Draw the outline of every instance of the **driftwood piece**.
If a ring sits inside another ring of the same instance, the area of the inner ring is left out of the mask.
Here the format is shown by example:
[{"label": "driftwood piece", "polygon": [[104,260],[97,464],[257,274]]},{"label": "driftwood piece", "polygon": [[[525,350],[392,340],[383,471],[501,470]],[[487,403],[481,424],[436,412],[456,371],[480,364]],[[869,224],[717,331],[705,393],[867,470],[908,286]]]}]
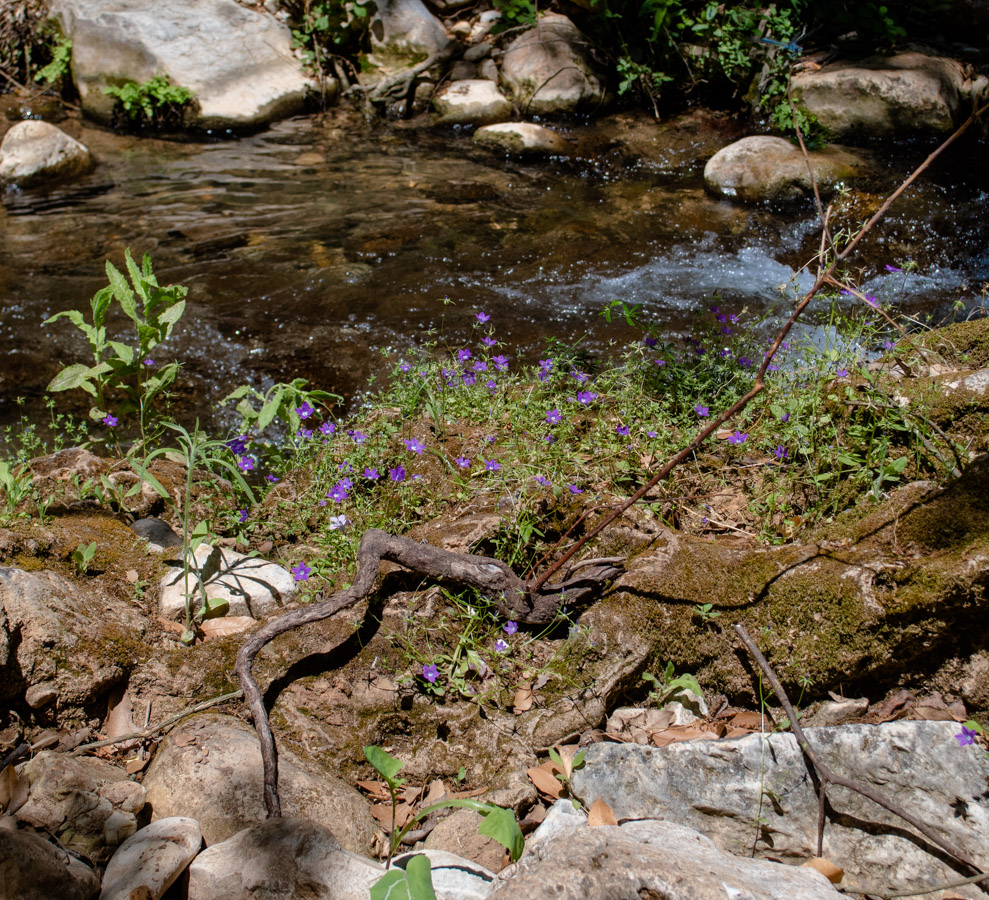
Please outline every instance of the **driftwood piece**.
[{"label": "driftwood piece", "polygon": [[352,586],[312,605],[293,610],[269,622],[249,637],[239,650],[235,669],[259,736],[264,770],[264,797],[269,819],[281,816],[277,784],[277,754],[273,735],[260,688],[253,674],[254,660],[262,648],[279,635],[307,624],[324,620],[372,594],[381,561],[394,562],[426,578],[475,588],[493,600],[498,611],[507,618],[526,624],[543,624],[552,620],[562,604],[579,602],[619,574],[621,560],[614,558],[590,560],[565,582],[546,585],[531,594],[526,584],[504,563],[491,557],[451,552],[377,529],[369,529],[363,536],[357,553],[358,569]]}]

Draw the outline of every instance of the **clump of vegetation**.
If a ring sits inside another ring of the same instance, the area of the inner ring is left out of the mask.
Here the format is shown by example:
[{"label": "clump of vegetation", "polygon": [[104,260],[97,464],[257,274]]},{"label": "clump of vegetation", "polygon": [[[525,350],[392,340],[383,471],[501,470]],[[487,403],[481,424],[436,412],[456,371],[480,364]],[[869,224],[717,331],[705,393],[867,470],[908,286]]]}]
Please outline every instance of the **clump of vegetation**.
[{"label": "clump of vegetation", "polygon": [[1,91],[28,84],[33,78],[36,71],[51,61],[51,40],[46,32],[47,10],[42,0],[5,0],[0,10],[0,69],[7,77],[0,79]]},{"label": "clump of vegetation", "polygon": [[181,128],[185,123],[185,112],[194,99],[193,93],[185,87],[172,84],[165,74],[158,74],[142,84],[130,81],[120,85],[110,85],[102,89],[104,93],[117,99],[118,117],[122,122],[138,127],[148,127],[160,130]]}]

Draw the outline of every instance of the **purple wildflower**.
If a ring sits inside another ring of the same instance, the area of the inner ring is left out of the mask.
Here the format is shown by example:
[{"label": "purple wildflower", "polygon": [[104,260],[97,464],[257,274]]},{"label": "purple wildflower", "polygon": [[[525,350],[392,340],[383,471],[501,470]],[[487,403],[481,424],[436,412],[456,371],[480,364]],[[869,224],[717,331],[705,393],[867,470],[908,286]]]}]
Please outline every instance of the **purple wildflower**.
[{"label": "purple wildflower", "polygon": [[296,408],[295,411],[300,418],[304,420],[312,416],[316,409],[310,405],[308,401],[304,401],[301,406]]},{"label": "purple wildflower", "polygon": [[237,456],[243,456],[246,450],[247,444],[249,439],[247,435],[242,435],[226,441],[226,444],[233,454]]},{"label": "purple wildflower", "polygon": [[312,570],[305,562],[301,562],[296,566],[292,567],[291,571],[296,582],[307,581]]},{"label": "purple wildflower", "polygon": [[313,435],[313,430],[302,427],[297,433],[297,436],[301,437],[304,439],[311,439]]},{"label": "purple wildflower", "polygon": [[430,664],[422,666],[422,675],[425,680],[431,683],[435,683],[439,676],[438,667],[434,664]]},{"label": "purple wildflower", "polygon": [[496,339],[486,335],[481,338],[481,342],[485,347],[489,348],[494,347],[497,343]]},{"label": "purple wildflower", "polygon": [[253,457],[247,456],[239,458],[238,466],[243,473],[247,473],[253,471],[255,468],[255,461]]},{"label": "purple wildflower", "polygon": [[552,444],[556,442],[556,437],[551,433],[547,433],[544,438],[547,443]]},{"label": "purple wildflower", "polygon": [[709,417],[709,407],[696,404],[694,408],[695,413],[700,417]]},{"label": "purple wildflower", "polygon": [[578,370],[574,370],[571,374],[572,376],[577,382],[582,384],[587,382],[589,380],[589,376],[585,373]]},{"label": "purple wildflower", "polygon": [[329,519],[329,528],[331,531],[335,530],[339,530],[345,527],[347,523],[347,519],[345,515],[341,514],[342,515],[332,516]]},{"label": "purple wildflower", "polygon": [[476,313],[475,317],[479,323],[484,324],[488,322],[491,316],[483,312]]},{"label": "purple wildflower", "polygon": [[329,492],[326,496],[336,502],[342,502],[348,499],[349,495],[348,491],[341,483],[337,483]]},{"label": "purple wildflower", "polygon": [[495,460],[491,459],[484,461],[484,466],[486,471],[491,472],[496,472],[501,468],[501,464]]},{"label": "purple wildflower", "polygon": [[488,389],[493,392],[497,389],[497,383],[493,379],[489,379],[485,384]]},{"label": "purple wildflower", "polygon": [[747,440],[748,433],[742,433],[736,429],[732,435],[728,439],[729,443],[735,444],[735,445],[743,443]]},{"label": "purple wildflower", "polygon": [[966,746],[974,744],[978,732],[976,730],[967,728],[963,724],[961,732],[955,735],[955,737],[960,746]]},{"label": "purple wildflower", "polygon": [[781,423],[786,423],[789,421],[791,413],[784,413],[781,417],[780,419]]},{"label": "purple wildflower", "polygon": [[517,632],[518,628],[518,623],[515,621],[508,621],[503,629],[507,635],[513,635]]},{"label": "purple wildflower", "polygon": [[505,371],[508,366],[508,359],[503,355],[499,355],[492,358],[492,361],[497,371]]},{"label": "purple wildflower", "polygon": [[142,364],[146,367],[153,367],[155,364],[154,358],[148,357],[144,359]]},{"label": "purple wildflower", "polygon": [[367,436],[360,431],[351,429],[348,433],[352,438],[355,443],[360,444],[366,442]]},{"label": "purple wildflower", "polygon": [[872,295],[866,294],[865,293],[864,298],[867,303],[874,307],[878,307],[878,302],[876,297]]},{"label": "purple wildflower", "polygon": [[552,484],[548,479],[541,475],[536,475],[538,476],[534,476],[534,480],[539,484],[544,487],[548,487]]},{"label": "purple wildflower", "polygon": [[373,481],[379,479],[379,473],[376,467],[365,467],[363,475],[366,479]]},{"label": "purple wildflower", "polygon": [[476,375],[472,373],[468,372],[463,375],[462,378],[463,384],[468,387],[476,385]]},{"label": "purple wildflower", "polygon": [[776,459],[781,461],[789,456],[787,448],[782,445],[778,445],[774,452]]},{"label": "purple wildflower", "polygon": [[420,456],[425,449],[425,445],[416,439],[404,439],[404,444],[409,451]]},{"label": "purple wildflower", "polygon": [[556,424],[561,423],[562,417],[558,409],[554,408],[547,413],[545,417],[546,422],[550,424]]},{"label": "purple wildflower", "polygon": [[616,434],[619,436],[629,436],[630,432],[630,428],[625,425],[620,425],[616,427]]},{"label": "purple wildflower", "polygon": [[897,273],[903,272],[903,269],[886,263],[885,267],[885,271]]},{"label": "purple wildflower", "polygon": [[480,360],[476,360],[471,368],[476,372],[486,371],[488,367],[486,362]]},{"label": "purple wildflower", "polygon": [[118,425],[118,418],[108,413],[102,420],[102,424],[103,424],[109,427],[114,427]]},{"label": "purple wildflower", "polygon": [[588,405],[596,399],[597,399],[598,395],[590,391],[579,391],[576,396],[577,401],[584,405]]},{"label": "purple wildflower", "polygon": [[649,438],[656,438],[658,435],[658,433],[654,431],[647,431],[646,433]]},{"label": "purple wildflower", "polygon": [[399,367],[400,371],[404,373],[411,371],[411,365],[403,360]]},{"label": "purple wildflower", "polygon": [[265,480],[272,484],[277,483],[280,479],[273,474],[270,473],[265,476]]},{"label": "purple wildflower", "polygon": [[331,422],[325,422],[319,426],[319,430],[322,434],[327,436],[331,435],[335,432],[336,428],[335,424]]},{"label": "purple wildflower", "polygon": [[743,356],[738,359],[738,364],[744,368],[748,368],[752,366],[752,359]]},{"label": "purple wildflower", "polygon": [[839,378],[844,378],[849,376],[849,370],[845,368],[838,368],[836,371],[836,376]]},{"label": "purple wildflower", "polygon": [[464,469],[469,468],[471,464],[471,460],[465,456],[458,456],[455,461],[458,467]]},{"label": "purple wildflower", "polygon": [[576,495],[585,492],[575,484],[570,484],[568,487],[570,493]]},{"label": "purple wildflower", "polygon": [[465,362],[471,358],[471,352],[469,348],[463,348],[457,352],[457,357],[460,362]]},{"label": "purple wildflower", "polygon": [[889,351],[895,348],[896,344],[888,339],[883,342],[883,349]]},{"label": "purple wildflower", "polygon": [[248,519],[249,515],[249,511],[247,508],[239,510],[239,523],[245,523]]},{"label": "purple wildflower", "polygon": [[390,480],[397,483],[405,480],[406,476],[406,470],[400,463],[398,466],[389,469],[389,476]]},{"label": "purple wildflower", "polygon": [[661,358],[656,358],[658,359],[653,360],[654,364],[660,367],[666,365],[667,361],[666,360]]},{"label": "purple wildflower", "polygon": [[495,641],[494,648],[496,652],[502,653],[506,652],[509,648],[508,643],[500,638]]},{"label": "purple wildflower", "polygon": [[658,339],[652,336],[648,336],[643,339],[644,345],[651,348],[656,346],[658,343]]}]

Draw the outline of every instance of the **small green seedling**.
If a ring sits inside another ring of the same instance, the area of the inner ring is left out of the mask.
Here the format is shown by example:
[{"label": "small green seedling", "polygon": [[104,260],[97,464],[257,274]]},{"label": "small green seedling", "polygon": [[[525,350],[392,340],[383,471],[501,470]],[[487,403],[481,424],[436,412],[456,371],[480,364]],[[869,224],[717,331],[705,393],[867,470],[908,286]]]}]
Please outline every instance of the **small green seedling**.
[{"label": "small green seedling", "polygon": [[72,554],[71,558],[79,574],[84,575],[88,572],[89,564],[95,555],[97,543],[94,541],[87,545],[81,543]]},{"label": "small green seedling", "polygon": [[643,679],[653,685],[654,689],[649,695],[650,700],[661,706],[661,705],[685,689],[703,698],[703,693],[695,677],[690,672],[674,677],[674,664],[669,660],[664,672],[662,681],[650,673],[643,673]]},{"label": "small green seedling", "polygon": [[698,617],[705,623],[709,623],[720,616],[722,612],[713,610],[713,603],[699,604],[694,607],[694,615]]},{"label": "small green seedling", "polygon": [[395,820],[399,788],[406,782],[397,775],[404,763],[377,746],[365,746],[364,751],[366,758],[386,783],[392,801],[392,827],[386,866],[390,870],[371,889],[371,900],[435,900],[428,858],[421,856],[413,857],[404,869],[390,869],[391,859],[404,836],[411,827],[437,809],[455,807],[471,809],[479,813],[484,819],[478,833],[491,838],[507,848],[514,863],[520,856],[524,847],[524,838],[511,810],[472,799],[457,799],[443,800],[425,807],[413,816],[401,830],[396,829]]}]

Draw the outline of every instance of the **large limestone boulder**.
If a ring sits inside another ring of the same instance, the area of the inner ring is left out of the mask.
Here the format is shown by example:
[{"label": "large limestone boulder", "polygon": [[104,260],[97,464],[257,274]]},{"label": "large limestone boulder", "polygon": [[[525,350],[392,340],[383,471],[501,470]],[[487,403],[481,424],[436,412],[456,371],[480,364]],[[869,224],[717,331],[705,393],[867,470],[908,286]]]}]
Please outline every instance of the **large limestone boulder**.
[{"label": "large limestone boulder", "polygon": [[30,572],[10,567],[0,567],[0,702],[25,700],[33,709],[50,708],[65,716],[82,715],[98,699],[124,678],[126,673],[119,655],[109,651],[105,658],[81,647],[85,641],[97,646],[105,637],[109,643],[138,636],[143,632],[144,623],[141,611],[124,600],[105,596],[48,571]]},{"label": "large limestone boulder", "polygon": [[145,789],[130,779],[123,770],[97,758],[73,757],[50,751],[43,751],[21,767],[19,774],[30,782],[30,793],[27,801],[15,812],[18,819],[39,829],[45,829],[58,837],[64,847],[97,861],[105,861],[118,846],[137,831],[137,816],[145,806]]},{"label": "large limestone boulder", "polygon": [[566,140],[553,130],[534,123],[512,122],[485,126],[477,130],[474,136],[474,142],[481,146],[513,155],[526,156],[530,155],[563,154],[568,152],[569,146]]},{"label": "large limestone boulder", "polygon": [[291,33],[287,27],[263,11],[248,8],[232,0],[171,0],[165,4],[149,0],[55,0],[49,5],[65,36],[73,41],[71,70],[85,112],[103,122],[110,120],[115,100],[102,92],[104,87],[132,81],[142,83],[161,73],[194,93],[198,107],[191,124],[204,129],[245,128],[256,127],[300,111],[310,84],[293,53]]},{"label": "large limestone boulder", "polygon": [[[200,824],[203,837],[208,846],[224,841],[248,826],[265,818],[261,753],[256,732],[238,719],[221,715],[204,715],[195,717],[170,733],[160,748],[144,780],[153,820],[177,816],[194,817]],[[313,774],[313,766],[304,766],[301,760],[283,746],[279,750],[279,793],[286,816],[308,816],[325,824],[344,848],[359,853],[368,852],[377,827],[364,800],[353,788],[331,774]]]},{"label": "large limestone boulder", "polygon": [[570,113],[583,109],[600,107],[604,100],[603,80],[596,71],[588,51],[590,42],[565,15],[548,14],[541,17],[535,27],[525,32],[509,44],[503,52],[501,67],[501,84],[523,114],[538,115]]},{"label": "large limestone boulder", "polygon": [[93,161],[89,149],[53,125],[42,121],[28,120],[13,125],[7,132],[0,147],[0,185],[9,184],[26,187],[81,175],[92,169]]},{"label": "large limestone boulder", "polygon": [[858,61],[836,61],[819,70],[798,73],[792,80],[793,101],[815,115],[822,126],[834,137],[892,138],[898,136],[943,134],[952,131],[969,110],[973,96],[985,95],[987,82],[984,77],[970,77],[966,68],[959,61],[913,52],[904,52],[887,57],[877,56]]},{"label": "large limestone boulder", "polygon": [[0,828],[0,900],[92,900],[100,891],[100,879],[90,868],[70,854],[38,834],[14,831]]},{"label": "large limestone boulder", "polygon": [[[816,855],[818,795],[795,738],[788,732],[715,741],[691,741],[654,749],[631,744],[599,743],[587,748],[585,767],[573,773],[573,792],[589,805],[600,798],[611,807],[618,819],[654,817],[674,821],[708,836],[721,851],[800,862]],[[877,792],[935,828],[955,846],[975,859],[985,861],[989,838],[989,799],[985,794],[985,763],[974,747],[959,748],[957,722],[903,721],[874,725],[852,725],[830,728],[806,728],[805,735],[818,757],[832,769]],[[828,791],[830,812],[824,833],[823,855],[845,871],[850,883],[870,885],[876,894],[911,889],[921,892],[957,879],[958,872],[925,849],[926,841],[902,821],[859,794],[833,786]],[[973,885],[963,896],[983,896]]]},{"label": "large limestone boulder", "polygon": [[512,115],[512,105],[492,81],[484,79],[468,79],[450,83],[433,97],[433,105],[438,115],[437,124],[486,124],[500,121]]},{"label": "large limestone boulder", "polygon": [[451,47],[453,42],[440,21],[432,15],[421,0],[380,0],[370,26],[372,52],[368,61],[383,73],[391,73],[414,65],[436,55],[442,55]]},{"label": "large limestone boulder", "polygon": [[311,900],[367,900],[371,886],[385,874],[384,865],[346,851],[327,828],[302,818],[279,818],[265,821],[243,830],[227,840],[209,847],[194,860],[190,868],[188,900],[278,900],[290,897],[305,897]]},{"label": "large limestone boulder", "polygon": [[[715,195],[749,202],[787,203],[813,196],[813,188],[806,160],[800,148],[783,138],[770,136],[750,136],[735,142],[719,150],[707,163],[704,170],[705,186]],[[853,154],[836,147],[827,147],[809,154],[821,194],[827,196],[838,182],[854,178],[865,170],[865,163]]]},{"label": "large limestone boulder", "polygon": [[621,825],[570,829],[541,843],[534,851],[497,875],[489,900],[561,900],[659,898],[666,900],[724,900],[729,897],[750,900],[837,900],[841,896],[822,874],[808,868],[800,868],[722,854],[705,836],[673,822],[638,821]]},{"label": "large limestone boulder", "polygon": [[137,892],[146,889],[153,900],[158,900],[187,867],[200,850],[202,839],[198,822],[188,817],[174,817],[159,820],[133,834],[116,851],[105,869],[100,900],[129,900]]}]

